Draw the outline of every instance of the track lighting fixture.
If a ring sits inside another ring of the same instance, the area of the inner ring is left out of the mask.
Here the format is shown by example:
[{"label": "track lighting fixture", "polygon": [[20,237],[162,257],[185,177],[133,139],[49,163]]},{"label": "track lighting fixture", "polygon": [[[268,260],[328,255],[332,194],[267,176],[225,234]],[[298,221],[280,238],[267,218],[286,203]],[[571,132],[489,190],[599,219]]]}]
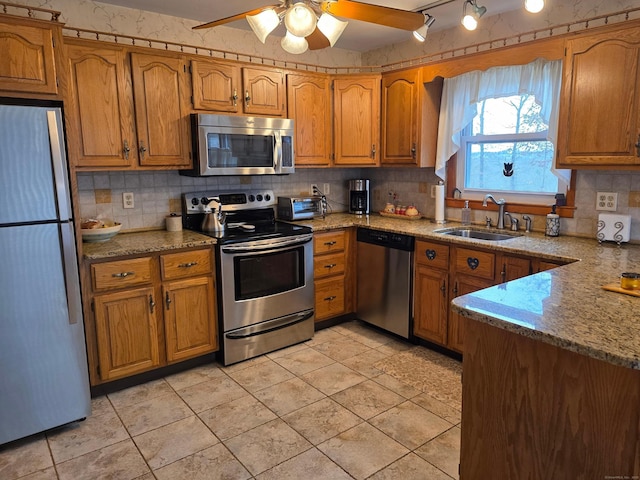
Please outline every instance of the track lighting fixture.
[{"label": "track lighting fixture", "polygon": [[421,42],[424,42],[426,38],[428,30],[435,22],[435,17],[425,12],[422,13],[425,15],[425,21],[424,25],[423,25],[413,32],[414,37]]},{"label": "track lighting fixture", "polygon": [[537,13],[541,11],[544,7],[544,0],[525,0],[524,5],[526,10],[531,13]]},{"label": "track lighting fixture", "polygon": [[461,21],[462,25],[468,30],[475,30],[477,27],[478,21],[487,11],[486,7],[477,5],[477,0],[465,0],[463,7],[463,17]]}]

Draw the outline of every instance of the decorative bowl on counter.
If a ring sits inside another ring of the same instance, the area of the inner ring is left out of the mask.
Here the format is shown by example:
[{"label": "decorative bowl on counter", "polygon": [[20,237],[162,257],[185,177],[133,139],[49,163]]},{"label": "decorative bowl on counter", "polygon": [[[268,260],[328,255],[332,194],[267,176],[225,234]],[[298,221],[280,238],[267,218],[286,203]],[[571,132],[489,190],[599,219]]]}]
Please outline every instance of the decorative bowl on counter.
[{"label": "decorative bowl on counter", "polygon": [[[104,242],[115,236],[121,230],[121,223],[115,222],[111,220],[103,220],[105,221],[90,219],[86,221],[82,221],[81,227],[82,238],[84,242]],[[82,228],[86,226],[91,228]]]}]

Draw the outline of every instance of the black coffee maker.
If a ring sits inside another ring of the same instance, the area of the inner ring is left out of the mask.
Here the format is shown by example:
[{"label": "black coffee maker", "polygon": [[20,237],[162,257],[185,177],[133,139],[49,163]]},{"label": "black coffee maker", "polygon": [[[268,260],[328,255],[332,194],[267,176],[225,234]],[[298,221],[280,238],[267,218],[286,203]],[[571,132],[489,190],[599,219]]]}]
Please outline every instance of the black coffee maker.
[{"label": "black coffee maker", "polygon": [[369,180],[363,179],[349,180],[349,212],[353,214],[362,215],[368,215],[370,212],[369,185]]}]

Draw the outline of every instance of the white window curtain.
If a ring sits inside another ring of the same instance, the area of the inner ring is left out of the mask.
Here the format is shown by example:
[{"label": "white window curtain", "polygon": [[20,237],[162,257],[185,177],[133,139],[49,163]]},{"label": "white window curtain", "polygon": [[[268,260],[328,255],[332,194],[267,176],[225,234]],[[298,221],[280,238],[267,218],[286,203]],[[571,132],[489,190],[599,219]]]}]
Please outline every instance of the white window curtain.
[{"label": "white window curtain", "polygon": [[[474,71],[444,80],[439,125],[435,172],[442,180],[446,179],[446,163],[460,148],[462,130],[471,123],[477,112],[476,103],[491,98],[533,93],[536,102],[541,106],[541,117],[549,126],[547,139],[556,147],[562,68],[562,60],[550,61],[538,59],[529,64],[491,68],[485,71]],[[570,180],[570,170],[560,170],[553,168],[552,172],[568,185]]]}]

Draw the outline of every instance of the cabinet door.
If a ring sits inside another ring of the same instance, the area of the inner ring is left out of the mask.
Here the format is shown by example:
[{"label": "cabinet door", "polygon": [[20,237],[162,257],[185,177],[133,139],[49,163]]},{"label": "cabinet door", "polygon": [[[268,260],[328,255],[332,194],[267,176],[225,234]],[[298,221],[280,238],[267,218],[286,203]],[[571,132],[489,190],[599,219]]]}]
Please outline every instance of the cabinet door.
[{"label": "cabinet door", "polygon": [[382,150],[381,163],[393,165],[418,165],[419,138],[418,133],[421,120],[419,116],[420,99],[419,94],[422,87],[420,70],[416,69],[397,73],[383,74],[382,79]]},{"label": "cabinet door", "polygon": [[132,375],[154,368],[160,364],[156,300],[153,287],[149,287],[115,293],[96,296],[94,300],[96,331],[100,374],[100,378],[105,381]]},{"label": "cabinet door", "polygon": [[44,27],[26,25],[3,20],[0,24],[0,83],[0,89],[9,91],[54,94],[58,92],[55,66],[53,36],[53,30],[49,27]]},{"label": "cabinet door", "polygon": [[506,282],[530,275],[532,271],[531,259],[527,258],[504,255],[502,257],[502,268],[500,272],[500,277],[499,281]]},{"label": "cabinet door", "polygon": [[282,71],[270,69],[243,67],[242,71],[244,94],[244,113],[253,114],[283,117],[285,114],[285,94],[284,75]]},{"label": "cabinet door", "polygon": [[141,166],[175,167],[188,167],[190,163],[189,155],[188,116],[184,94],[185,90],[185,65],[183,59],[156,55],[131,53],[131,58],[138,143],[139,161]]},{"label": "cabinet door", "polygon": [[167,355],[167,362],[178,361],[215,351],[217,346],[216,310],[213,278],[209,277],[198,277],[167,283],[163,290],[165,330]]},{"label": "cabinet door", "polygon": [[69,149],[72,160],[78,167],[127,167],[137,163],[137,156],[131,85],[125,66],[126,53],[120,48],[99,48],[80,45],[68,44],[66,48],[69,67],[68,133],[70,137]]},{"label": "cabinet door", "polygon": [[334,80],[334,139],[335,165],[379,165],[380,95],[380,75],[359,77],[339,78]]},{"label": "cabinet door", "polygon": [[414,334],[419,337],[446,346],[447,334],[448,290],[448,271],[430,268],[418,264],[416,269],[414,299]]},{"label": "cabinet door", "polygon": [[[458,296],[468,294],[484,288],[487,288],[493,285],[493,280],[489,280],[463,275],[455,274],[451,282],[451,291],[450,298],[452,299]],[[448,336],[447,343],[448,347],[463,353],[464,339],[463,318],[449,309]]]},{"label": "cabinet door", "polygon": [[640,28],[627,28],[611,33],[589,36],[568,41],[564,69],[558,140],[559,163],[563,166],[625,166],[640,165],[640,148],[635,145],[640,142],[640,70]]},{"label": "cabinet door", "polygon": [[328,166],[330,162],[331,123],[330,110],[330,96],[329,79],[325,76],[315,76],[292,74],[287,76],[287,89],[288,117],[294,119],[295,132],[294,140],[295,158],[296,166]]},{"label": "cabinet door", "polygon": [[193,99],[194,109],[210,110],[222,112],[238,113],[240,108],[239,101],[241,94],[239,89],[240,81],[240,70],[238,66],[230,64],[216,62],[198,61],[191,61]]},{"label": "cabinet door", "polygon": [[318,321],[341,315],[346,313],[345,294],[345,280],[344,275],[340,275],[319,280],[315,282],[315,319]]}]

